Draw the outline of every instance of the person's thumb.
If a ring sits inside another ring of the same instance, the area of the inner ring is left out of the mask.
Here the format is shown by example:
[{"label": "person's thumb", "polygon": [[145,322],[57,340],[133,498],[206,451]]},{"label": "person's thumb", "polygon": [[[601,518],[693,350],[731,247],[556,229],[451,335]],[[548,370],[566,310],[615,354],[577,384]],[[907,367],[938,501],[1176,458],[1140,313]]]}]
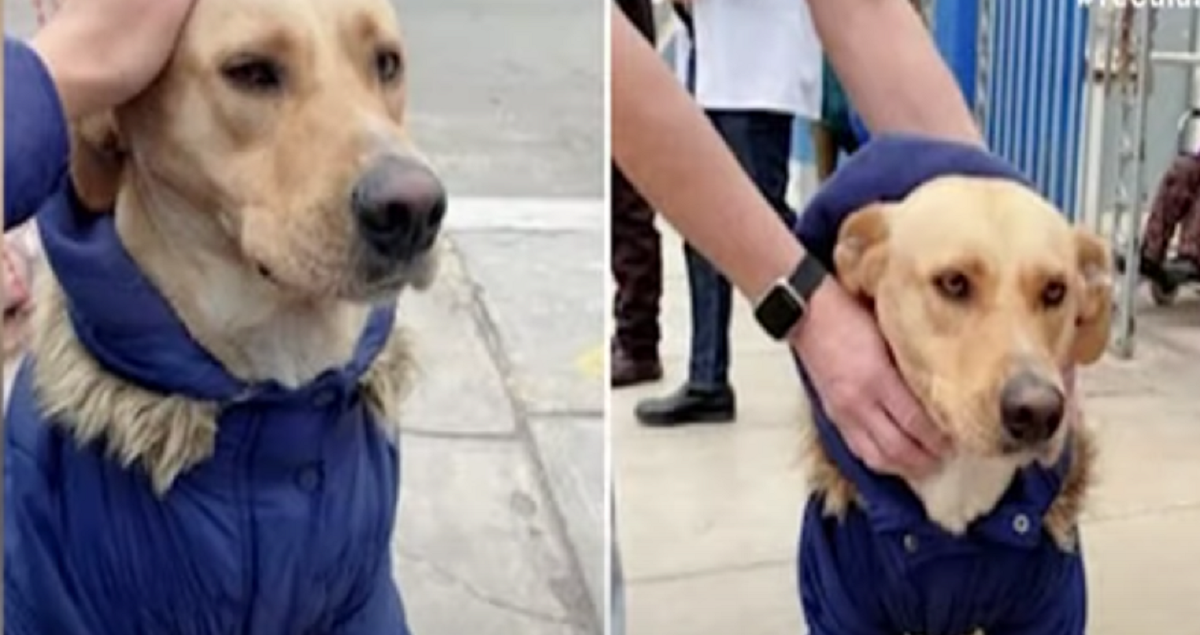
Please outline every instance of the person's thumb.
[{"label": "person's thumb", "polygon": [[926,452],[935,457],[939,457],[950,449],[950,441],[933,422],[920,402],[895,370],[881,375],[881,404],[886,412],[902,431]]}]

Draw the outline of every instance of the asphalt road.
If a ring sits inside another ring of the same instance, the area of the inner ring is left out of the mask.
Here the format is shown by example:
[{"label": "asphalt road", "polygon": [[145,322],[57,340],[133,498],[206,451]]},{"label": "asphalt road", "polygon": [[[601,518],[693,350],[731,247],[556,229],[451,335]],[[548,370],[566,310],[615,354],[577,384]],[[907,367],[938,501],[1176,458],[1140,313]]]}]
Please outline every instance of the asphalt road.
[{"label": "asphalt road", "polygon": [[607,164],[604,160],[604,33],[606,0],[399,0],[397,4],[409,46],[412,134],[445,173],[453,194],[462,196],[601,197]]},{"label": "asphalt road", "polygon": [[[468,197],[602,197],[606,164],[604,160],[604,19],[607,3],[599,0],[395,0],[409,49],[408,54],[411,134],[440,168],[453,195]],[[25,36],[31,34],[36,24],[33,0],[9,0],[4,3],[5,32]]]}]

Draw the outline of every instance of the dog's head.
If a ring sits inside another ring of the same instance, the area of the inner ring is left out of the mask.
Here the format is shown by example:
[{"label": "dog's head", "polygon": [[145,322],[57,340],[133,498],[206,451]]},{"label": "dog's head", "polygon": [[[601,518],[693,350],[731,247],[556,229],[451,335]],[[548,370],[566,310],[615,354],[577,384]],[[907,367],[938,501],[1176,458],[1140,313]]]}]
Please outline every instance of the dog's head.
[{"label": "dog's head", "polygon": [[98,207],[114,202],[116,167],[125,172],[123,183],[154,191],[162,199],[186,200],[196,213],[209,214],[247,268],[293,294],[363,301],[387,297],[409,284],[424,286],[432,274],[434,245],[447,204],[441,181],[411,146],[405,131],[405,58],[396,16],[386,0],[207,0],[197,3],[165,72],[146,92],[110,117],[79,126],[72,175],[85,203]]},{"label": "dog's head", "polygon": [[871,304],[903,375],[934,420],[964,453],[991,455],[1043,452],[1062,427],[1065,388],[1060,370],[1074,364],[1089,364],[1102,357],[1108,338],[1111,296],[1109,251],[1102,241],[1086,230],[1073,228],[1055,208],[1035,193],[1013,182],[948,176],[929,182],[899,203],[872,205],[854,214],[843,224],[834,256],[839,278],[846,288]]}]

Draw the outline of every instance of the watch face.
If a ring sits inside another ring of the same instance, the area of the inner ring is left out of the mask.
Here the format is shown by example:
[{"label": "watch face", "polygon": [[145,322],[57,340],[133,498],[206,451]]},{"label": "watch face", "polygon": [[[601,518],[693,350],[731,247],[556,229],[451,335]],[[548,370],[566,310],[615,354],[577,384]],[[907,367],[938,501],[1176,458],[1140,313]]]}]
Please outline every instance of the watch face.
[{"label": "watch face", "polygon": [[770,336],[778,340],[786,337],[788,333],[803,315],[803,307],[799,299],[784,286],[780,285],[773,288],[755,309],[755,315],[757,320]]}]

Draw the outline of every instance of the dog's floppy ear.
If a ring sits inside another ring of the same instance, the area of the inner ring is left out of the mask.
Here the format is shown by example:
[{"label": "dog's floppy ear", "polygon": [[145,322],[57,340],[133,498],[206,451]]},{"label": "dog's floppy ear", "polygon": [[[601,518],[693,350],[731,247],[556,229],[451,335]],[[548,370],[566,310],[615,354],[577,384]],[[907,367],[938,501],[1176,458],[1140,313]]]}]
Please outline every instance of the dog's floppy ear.
[{"label": "dog's floppy ear", "polygon": [[1112,261],[1109,248],[1104,241],[1087,229],[1075,228],[1075,235],[1078,263],[1078,270],[1083,282],[1083,293],[1081,298],[1076,322],[1077,326],[1071,355],[1078,364],[1090,364],[1100,359],[1105,351],[1109,340],[1112,305]]},{"label": "dog's floppy ear", "polygon": [[71,127],[71,142],[70,175],[80,201],[85,208],[96,211],[110,211],[115,203],[125,156],[124,148],[118,131],[115,116],[109,112],[77,120]]},{"label": "dog's floppy ear", "polygon": [[876,203],[867,206],[853,213],[842,224],[834,254],[834,260],[838,279],[849,292],[860,297],[873,298],[879,281],[887,265],[887,248],[888,228],[885,204]]}]

